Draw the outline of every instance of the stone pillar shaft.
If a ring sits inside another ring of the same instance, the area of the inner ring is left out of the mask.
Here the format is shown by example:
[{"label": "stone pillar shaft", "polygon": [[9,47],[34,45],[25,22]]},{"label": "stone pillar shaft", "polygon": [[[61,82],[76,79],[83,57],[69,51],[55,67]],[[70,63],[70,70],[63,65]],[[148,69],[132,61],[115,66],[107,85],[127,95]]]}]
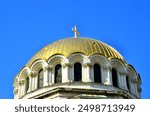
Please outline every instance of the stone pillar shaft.
[{"label": "stone pillar shaft", "polygon": [[83,71],[82,69],[83,75],[82,74],[83,80],[83,82],[93,82],[93,80],[92,80],[90,72],[91,72],[90,67],[91,69],[91,64],[90,63],[86,63],[84,64],[83,65]]},{"label": "stone pillar shaft", "polygon": [[64,64],[62,68],[62,83],[71,82],[70,78],[69,77],[69,64]]},{"label": "stone pillar shaft", "polygon": [[106,70],[105,74],[106,72],[106,76],[104,84],[107,85],[112,85],[112,78],[111,69],[112,68],[108,67],[104,69]]},{"label": "stone pillar shaft", "polygon": [[122,74],[118,75],[118,79],[119,83],[118,83],[120,88],[127,90],[128,90],[126,80],[126,75],[124,73],[120,73]]},{"label": "stone pillar shaft", "polygon": [[48,67],[44,67],[44,71],[43,69],[44,73],[43,71],[44,79],[43,87],[44,85],[44,87],[49,85],[49,81],[48,83],[49,79],[49,73],[48,75],[49,70]]}]

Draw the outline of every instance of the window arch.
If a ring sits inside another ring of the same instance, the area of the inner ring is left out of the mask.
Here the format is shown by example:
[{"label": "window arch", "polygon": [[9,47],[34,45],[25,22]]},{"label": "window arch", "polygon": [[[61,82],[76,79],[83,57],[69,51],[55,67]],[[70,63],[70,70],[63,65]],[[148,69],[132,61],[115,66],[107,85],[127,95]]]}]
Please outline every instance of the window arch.
[{"label": "window arch", "polygon": [[43,86],[44,76],[43,69],[41,69],[38,73],[38,88],[42,88]]},{"label": "window arch", "polygon": [[129,78],[130,77],[126,76],[126,85],[128,90],[130,91],[130,85]]},{"label": "window arch", "polygon": [[94,64],[94,82],[102,83],[101,82],[101,68],[99,64]]},{"label": "window arch", "polygon": [[81,63],[78,62],[74,64],[74,81],[82,81],[82,68]]},{"label": "window arch", "polygon": [[112,68],[112,77],[113,85],[116,87],[118,87],[118,78],[116,69]]},{"label": "window arch", "polygon": [[25,85],[26,89],[25,87],[26,94],[28,92],[29,88],[29,77],[27,75],[26,80],[26,87]]},{"label": "window arch", "polygon": [[62,81],[62,68],[60,64],[57,64],[55,67],[55,83],[61,83]]}]

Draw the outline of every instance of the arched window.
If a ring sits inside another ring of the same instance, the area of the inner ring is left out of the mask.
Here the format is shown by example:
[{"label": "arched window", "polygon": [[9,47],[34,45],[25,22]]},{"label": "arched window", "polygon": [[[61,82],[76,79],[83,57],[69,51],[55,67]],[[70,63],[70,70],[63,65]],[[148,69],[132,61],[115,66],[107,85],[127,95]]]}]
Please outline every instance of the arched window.
[{"label": "arched window", "polygon": [[62,81],[62,69],[60,64],[59,64],[55,66],[55,83],[61,83]]},{"label": "arched window", "polygon": [[38,74],[38,88],[42,88],[43,87],[43,83],[44,77],[43,69],[41,69]]},{"label": "arched window", "polygon": [[94,82],[102,83],[101,82],[101,68],[99,64],[94,64]]},{"label": "arched window", "polygon": [[116,87],[118,87],[118,80],[116,68],[115,70],[113,67],[112,72],[112,77],[113,85]]},{"label": "arched window", "polygon": [[130,89],[129,78],[130,77],[126,76],[126,82],[127,88],[130,92]]},{"label": "arched window", "polygon": [[27,75],[26,80],[26,94],[28,92],[29,86],[29,77]]},{"label": "arched window", "polygon": [[74,81],[82,81],[82,67],[80,63],[75,63],[74,66]]}]

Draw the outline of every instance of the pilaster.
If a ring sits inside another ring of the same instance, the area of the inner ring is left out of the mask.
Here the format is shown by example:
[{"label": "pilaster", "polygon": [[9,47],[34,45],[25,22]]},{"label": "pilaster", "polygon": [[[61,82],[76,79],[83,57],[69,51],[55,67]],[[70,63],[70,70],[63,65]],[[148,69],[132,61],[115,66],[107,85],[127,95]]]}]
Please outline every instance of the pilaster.
[{"label": "pilaster", "polygon": [[30,71],[29,78],[30,76],[29,83],[29,90],[30,92],[36,89],[37,89],[38,81],[38,73],[36,71],[32,71],[31,73]]},{"label": "pilaster", "polygon": [[85,82],[93,82],[93,80],[91,76],[91,72],[90,74],[91,70],[91,63],[89,62],[87,62],[83,64],[83,72],[82,70],[83,74],[82,78],[83,76],[82,81]]},{"label": "pilaster", "polygon": [[104,85],[112,85],[112,76],[111,72],[112,68],[110,65],[108,65],[102,69],[106,70],[105,71],[106,77],[103,78],[102,76],[103,79],[104,81]]},{"label": "pilaster", "polygon": [[23,96],[24,94],[24,88],[25,80],[24,79],[20,79],[19,82],[19,90],[18,94],[19,98]]},{"label": "pilaster", "polygon": [[53,81],[52,83],[52,72],[53,74],[52,70],[53,72],[53,67],[51,66],[49,66],[48,71],[48,85],[52,85]]},{"label": "pilaster", "polygon": [[65,63],[64,65],[63,63],[62,70],[62,83],[71,82],[71,79],[69,77],[69,73],[70,73],[69,69],[71,65],[69,63]]},{"label": "pilaster", "polygon": [[128,90],[126,80],[127,82],[126,77],[126,73],[124,72],[120,72],[119,76],[118,74],[118,79],[119,83],[117,84],[119,84],[119,88],[126,90]]},{"label": "pilaster", "polygon": [[43,69],[44,80],[43,83],[44,81],[43,85],[44,87],[49,85],[49,73],[48,75],[49,71],[49,66],[45,66]]}]

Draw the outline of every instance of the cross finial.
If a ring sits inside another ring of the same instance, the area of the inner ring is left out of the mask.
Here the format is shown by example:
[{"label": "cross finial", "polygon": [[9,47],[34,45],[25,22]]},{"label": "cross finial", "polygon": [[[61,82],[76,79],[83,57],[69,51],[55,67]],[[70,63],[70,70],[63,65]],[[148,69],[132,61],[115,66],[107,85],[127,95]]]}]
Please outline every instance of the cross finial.
[{"label": "cross finial", "polygon": [[77,32],[77,27],[75,25],[72,29],[72,30],[74,33],[75,38],[77,38],[79,34],[78,30]]}]

